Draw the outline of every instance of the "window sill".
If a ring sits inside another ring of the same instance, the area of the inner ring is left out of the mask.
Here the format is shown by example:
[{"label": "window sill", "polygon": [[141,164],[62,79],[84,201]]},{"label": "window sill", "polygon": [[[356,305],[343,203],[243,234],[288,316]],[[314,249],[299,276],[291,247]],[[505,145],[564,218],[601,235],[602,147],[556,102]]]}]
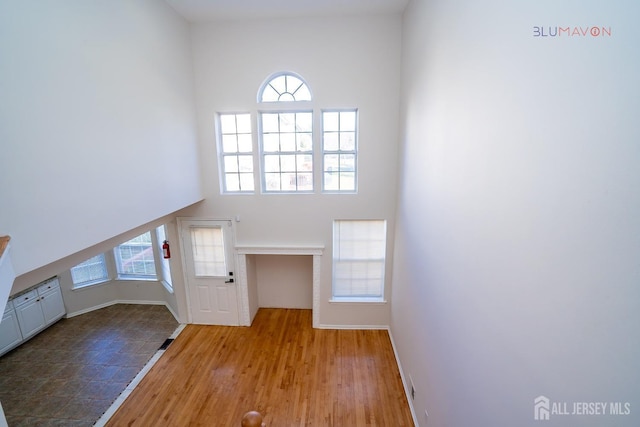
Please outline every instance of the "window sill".
[{"label": "window sill", "polygon": [[382,305],[387,304],[386,300],[379,298],[352,297],[344,298],[333,298],[329,300],[329,303],[334,304],[359,304],[378,305]]},{"label": "window sill", "polygon": [[115,281],[131,281],[152,282],[157,282],[159,281],[156,277],[150,278],[152,277],[146,277],[126,276],[120,276],[115,279]]},{"label": "window sill", "polygon": [[90,288],[104,284],[108,283],[112,280],[110,279],[103,279],[105,280],[101,280],[89,282],[78,285],[74,285],[71,289],[73,291],[78,291]]}]

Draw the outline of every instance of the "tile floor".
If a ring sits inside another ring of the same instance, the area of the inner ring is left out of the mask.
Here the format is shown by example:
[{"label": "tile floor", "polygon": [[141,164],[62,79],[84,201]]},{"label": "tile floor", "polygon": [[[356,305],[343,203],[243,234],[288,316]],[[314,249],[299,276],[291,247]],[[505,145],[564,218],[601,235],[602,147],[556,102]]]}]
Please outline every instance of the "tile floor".
[{"label": "tile floor", "polygon": [[71,318],[61,320],[27,342],[0,358],[0,399],[9,427],[28,426],[91,426],[95,423],[179,325],[165,306],[118,304]]}]

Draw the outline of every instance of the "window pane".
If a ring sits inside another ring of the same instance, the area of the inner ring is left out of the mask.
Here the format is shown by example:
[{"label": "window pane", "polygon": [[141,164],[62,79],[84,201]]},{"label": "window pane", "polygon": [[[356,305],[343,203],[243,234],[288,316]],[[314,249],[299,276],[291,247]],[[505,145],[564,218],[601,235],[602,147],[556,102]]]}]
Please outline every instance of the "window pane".
[{"label": "window pane", "polygon": [[226,191],[231,192],[236,192],[240,191],[240,186],[239,175],[235,173],[227,173],[229,174],[225,174],[225,177]]},{"label": "window pane", "polygon": [[234,134],[231,134],[227,135],[223,135],[222,138],[223,152],[228,153],[234,153],[238,151],[237,138],[238,137]]},{"label": "window pane", "polygon": [[339,173],[333,172],[329,172],[331,173],[325,173],[324,176],[324,189],[327,190],[337,190],[340,188],[339,185]]},{"label": "window pane", "polygon": [[238,138],[238,151],[241,152],[245,153],[252,152],[252,139],[251,134],[240,134],[236,137]]},{"label": "window pane", "polygon": [[296,128],[295,117],[295,113],[283,113],[279,115],[279,127],[280,125],[279,132],[295,132]]},{"label": "window pane", "polygon": [[[356,191],[357,155],[357,134],[356,130],[357,120],[357,110],[337,112],[323,112],[323,120],[322,147],[324,154],[324,167],[323,190],[328,191]],[[339,158],[333,157],[329,154],[339,154]],[[335,171],[341,172],[334,176]]]},{"label": "window pane", "polygon": [[343,171],[355,171],[355,155],[349,154],[341,154],[340,157],[340,170]]},{"label": "window pane", "polygon": [[279,172],[280,170],[280,156],[276,155],[268,155],[264,156],[264,167],[266,172]]},{"label": "window pane", "polygon": [[278,173],[265,173],[265,186],[267,191],[280,191],[281,189],[281,181],[280,174]]},{"label": "window pane", "polygon": [[[221,158],[221,166],[220,175],[224,192],[253,191],[253,185],[249,186],[243,186],[239,184],[247,180],[246,178],[241,180],[239,175],[240,171],[247,173],[253,173],[253,157],[250,155],[253,150],[253,146],[251,130],[251,116],[248,112],[241,114],[219,114],[220,130],[219,158]],[[234,155],[232,154],[244,153],[244,155]]]},{"label": "window pane", "polygon": [[236,115],[237,129],[237,133],[242,134],[251,134],[252,130],[251,121],[251,115],[247,113],[241,114]]},{"label": "window pane", "polygon": [[226,276],[227,272],[224,248],[223,232],[221,228],[217,227],[191,227],[190,232],[192,248],[194,268],[194,275],[197,277],[215,277]]},{"label": "window pane", "polygon": [[334,221],[333,261],[333,297],[349,297],[382,298],[384,285],[384,273],[386,238],[386,222],[378,220],[364,221]]},{"label": "window pane", "polygon": [[297,178],[297,189],[300,191],[309,191],[313,190],[313,177],[311,173],[298,173]]},{"label": "window pane", "polygon": [[296,137],[295,133],[283,133],[281,134],[280,135],[280,150],[282,151],[286,151],[291,152],[296,150]]},{"label": "window pane", "polygon": [[340,175],[340,179],[339,184],[340,189],[344,191],[349,191],[347,190],[355,191],[356,186],[355,185],[355,174],[352,172],[342,172],[338,175]]},{"label": "window pane", "polygon": [[233,134],[237,133],[236,120],[235,115],[231,114],[220,114],[221,133],[226,134]]},{"label": "window pane", "polygon": [[323,112],[323,127],[324,131],[330,131],[335,132],[340,130],[338,118],[339,118],[339,112]]},{"label": "window pane", "polygon": [[240,184],[243,190],[249,191],[253,191],[254,189],[254,180],[253,173],[241,173],[240,176]]},{"label": "window pane", "polygon": [[280,149],[280,141],[279,134],[276,133],[272,134],[263,134],[263,152],[278,152]]},{"label": "window pane", "polygon": [[339,138],[339,133],[337,132],[326,132],[323,137],[324,141],[324,150],[327,151],[337,151],[339,147],[339,142],[338,144]]},{"label": "window pane", "polygon": [[108,279],[108,274],[104,254],[100,254],[89,259],[71,268],[71,274],[73,283],[75,286],[97,281],[103,281]]},{"label": "window pane", "polygon": [[[269,124],[265,124],[261,138],[263,156],[264,178],[264,185],[265,191],[313,191],[313,154],[302,154],[298,155],[294,153],[313,153],[313,140],[311,132],[313,116],[311,112],[295,112],[291,113],[262,113],[263,120],[272,122]],[[274,129],[279,128],[278,132],[266,132],[266,129]],[[280,173],[281,177],[276,177],[274,173]]]},{"label": "window pane", "polygon": [[355,133],[353,132],[341,132],[340,135],[340,150],[343,151],[353,151],[355,148]]},{"label": "window pane", "polygon": [[312,132],[312,124],[313,118],[312,113],[308,112],[296,113],[296,131],[301,132]]},{"label": "window pane", "polygon": [[153,250],[150,231],[143,234],[120,245],[115,248],[115,256],[117,271],[122,276],[129,276],[129,278],[156,278],[156,273]]},{"label": "window pane", "polygon": [[297,151],[312,151],[313,145],[312,138],[312,134],[310,133],[298,133],[296,136],[297,140],[296,143],[296,147]]},{"label": "window pane", "polygon": [[296,157],[297,171],[310,172],[313,170],[313,160],[311,155],[297,155]]},{"label": "window pane", "polygon": [[234,172],[238,172],[238,165],[237,156],[225,156],[224,159],[224,164],[225,172],[227,173]]},{"label": "window pane", "polygon": [[344,112],[340,112],[340,125],[339,130],[343,132],[348,131],[356,131],[356,115],[355,111],[346,111]]},{"label": "window pane", "polygon": [[296,170],[296,156],[294,155],[282,155],[284,156],[280,156],[280,160],[281,170],[284,172],[295,172]]},{"label": "window pane", "polygon": [[242,155],[241,156],[237,156],[238,164],[238,170],[246,173],[253,172],[253,156]]},{"label": "window pane", "polygon": [[262,131],[266,133],[275,133],[279,132],[279,119],[277,113],[264,113],[261,115],[262,119]]}]

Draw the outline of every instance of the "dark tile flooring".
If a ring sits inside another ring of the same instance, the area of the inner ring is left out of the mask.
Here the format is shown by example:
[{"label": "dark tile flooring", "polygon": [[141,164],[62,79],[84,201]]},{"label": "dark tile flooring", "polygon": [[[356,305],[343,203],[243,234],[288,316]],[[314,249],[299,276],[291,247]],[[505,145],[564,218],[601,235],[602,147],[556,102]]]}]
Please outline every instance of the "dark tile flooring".
[{"label": "dark tile flooring", "polygon": [[61,320],[27,342],[0,358],[0,399],[9,427],[28,426],[92,426],[108,408],[178,326],[177,321],[164,306],[119,304],[71,318]]}]

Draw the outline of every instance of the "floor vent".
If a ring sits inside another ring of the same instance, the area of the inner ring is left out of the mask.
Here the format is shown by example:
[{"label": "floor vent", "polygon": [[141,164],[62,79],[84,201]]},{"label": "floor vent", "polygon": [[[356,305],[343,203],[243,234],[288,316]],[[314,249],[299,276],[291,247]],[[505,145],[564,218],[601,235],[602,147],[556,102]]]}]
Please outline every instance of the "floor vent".
[{"label": "floor vent", "polygon": [[159,348],[159,350],[166,350],[170,344],[175,340],[171,338],[169,338],[164,341],[164,342]]}]

